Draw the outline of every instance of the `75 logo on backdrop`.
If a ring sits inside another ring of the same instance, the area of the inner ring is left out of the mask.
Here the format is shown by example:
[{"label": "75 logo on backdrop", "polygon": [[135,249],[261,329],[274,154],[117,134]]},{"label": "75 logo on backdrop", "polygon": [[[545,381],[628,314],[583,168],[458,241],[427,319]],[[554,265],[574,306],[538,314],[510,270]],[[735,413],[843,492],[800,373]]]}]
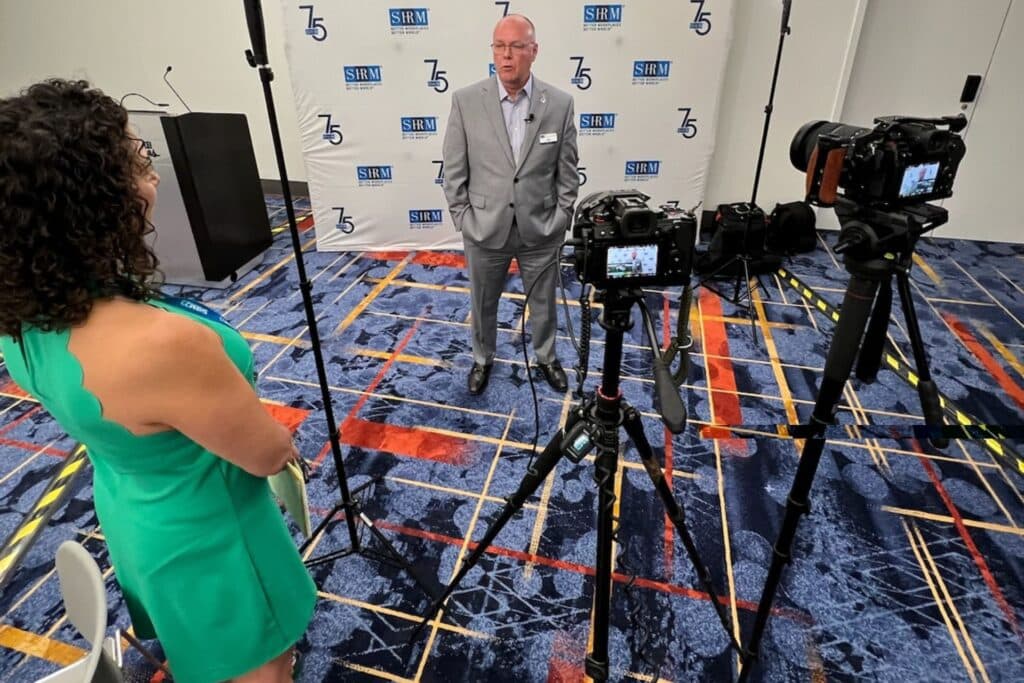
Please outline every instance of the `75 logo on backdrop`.
[{"label": "75 logo on backdrop", "polygon": [[326,119],[324,130],[321,135],[322,139],[333,145],[340,145],[343,140],[343,135],[340,129],[340,124],[332,123],[332,114],[321,114],[317,117]]},{"label": "75 logo on backdrop", "polygon": [[443,93],[447,91],[449,87],[449,83],[446,77],[446,71],[437,69],[439,60],[435,59],[423,59],[424,63],[431,65],[431,74],[426,86],[434,89],[437,93]]},{"label": "75 logo on backdrop", "polygon": [[684,138],[691,139],[697,134],[698,130],[696,125],[697,119],[691,116],[692,108],[690,107],[681,107],[676,110],[683,113],[683,118],[681,123],[676,132],[682,135]]},{"label": "75 logo on backdrop", "polygon": [[432,164],[434,164],[438,166],[437,174],[434,180],[434,184],[442,185],[444,181],[444,163],[443,159],[441,160],[432,160]]},{"label": "75 logo on backdrop", "polygon": [[335,227],[336,229],[345,234],[350,234],[354,231],[355,226],[351,215],[347,215],[344,213],[346,207],[336,206],[331,209],[339,213]]},{"label": "75 logo on backdrop", "polygon": [[705,36],[711,31],[710,11],[704,9],[707,0],[690,0],[692,4],[698,5],[694,18],[689,24],[689,28],[695,32],[698,36]]},{"label": "75 logo on backdrop", "polygon": [[590,88],[592,84],[592,79],[590,75],[590,67],[583,67],[585,57],[581,56],[571,56],[570,61],[576,62],[575,74],[569,81],[580,90],[586,90]]},{"label": "75 logo on backdrop", "polygon": [[304,31],[305,34],[310,36],[315,40],[319,42],[326,40],[328,34],[326,27],[323,22],[323,17],[318,17],[314,16],[315,10],[313,5],[299,5],[298,9],[308,11],[307,25]]}]

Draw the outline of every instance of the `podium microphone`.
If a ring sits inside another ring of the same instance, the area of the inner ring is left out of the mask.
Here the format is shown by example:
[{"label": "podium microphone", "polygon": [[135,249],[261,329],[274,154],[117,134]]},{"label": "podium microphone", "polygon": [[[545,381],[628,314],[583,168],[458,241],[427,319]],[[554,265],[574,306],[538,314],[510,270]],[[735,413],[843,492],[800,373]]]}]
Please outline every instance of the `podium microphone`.
[{"label": "podium microphone", "polygon": [[188,112],[191,113],[191,110],[177,91],[170,82],[166,75],[172,71],[172,66],[168,65],[164,73],[163,78],[164,81],[176,96]]},{"label": "podium microphone", "polygon": [[122,96],[118,104],[123,107],[123,102],[130,97],[138,97],[146,101],[152,105],[159,108],[165,108],[169,106],[169,103],[155,102],[141,93],[135,92],[129,92]]}]

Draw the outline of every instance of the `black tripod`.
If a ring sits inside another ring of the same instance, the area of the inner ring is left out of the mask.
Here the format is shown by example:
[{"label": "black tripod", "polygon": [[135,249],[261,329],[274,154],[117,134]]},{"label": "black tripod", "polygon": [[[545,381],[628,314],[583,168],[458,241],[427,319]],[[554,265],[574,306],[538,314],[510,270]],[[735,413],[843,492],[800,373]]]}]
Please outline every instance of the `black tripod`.
[{"label": "black tripod", "polygon": [[631,329],[630,309],[637,303],[643,315],[654,357],[658,399],[665,424],[674,433],[680,433],[686,425],[686,411],[656,347],[653,325],[639,289],[606,292],[600,325],[607,331],[601,386],[594,395],[585,398],[569,415],[565,426],[552,438],[466,560],[441,597],[435,601],[412,637],[416,637],[420,631],[440,609],[465,576],[475,565],[508,521],[516,514],[552,471],[563,456],[580,463],[591,451],[596,450],[594,478],[599,488],[598,503],[595,588],[593,614],[593,648],[586,658],[586,674],[596,680],[608,680],[608,638],[613,552],[617,523],[613,513],[619,452],[619,428],[623,427],[632,440],[665,508],[683,543],[704,589],[708,594],[727,633],[731,633],[728,616],[713,587],[710,574],[701,560],[693,540],[686,528],[684,510],[676,501],[645,435],[639,412],[622,399],[619,384],[624,331]]},{"label": "black tripod", "polygon": [[[863,207],[839,197],[835,208],[843,227],[835,250],[844,255],[844,263],[851,276],[844,297],[824,368],[824,375],[809,423],[792,435],[807,438],[791,489],[748,646],[744,652],[739,681],[746,680],[758,656],[761,637],[768,620],[784,566],[792,560],[791,552],[799,518],[809,512],[808,496],[825,443],[825,428],[834,422],[834,413],[859,349],[861,353],[855,375],[864,382],[874,381],[879,367],[891,310],[891,280],[895,276],[919,378],[918,389],[925,420],[932,434],[941,434],[942,411],[936,386],[930,376],[927,358],[913,304],[908,275],[916,242],[923,233],[946,222],[948,215],[945,209],[926,204],[890,212]],[[947,447],[948,439],[933,436],[931,443],[938,448]]]},{"label": "black tripod", "polygon": [[[764,109],[765,117],[759,150],[750,204],[736,205],[744,221],[744,229],[741,243],[736,246],[736,253],[719,266],[702,281],[700,284],[734,305],[748,308],[754,342],[758,343],[757,339],[753,297],[753,290],[761,285],[760,274],[756,273],[756,284],[751,286],[751,263],[756,260],[755,254],[763,257],[765,250],[765,219],[763,210],[757,206],[756,202],[762,169],[785,37],[792,31],[788,24],[791,5],[791,0],[783,0],[783,7],[779,40],[768,102]],[[727,296],[707,282],[735,270],[732,297]],[[754,220],[761,222],[760,243],[751,246],[751,225]],[[741,290],[745,287],[745,296],[741,296]]]},{"label": "black tripod", "polygon": [[[313,566],[353,554],[371,557],[406,570],[429,595],[433,596],[434,592],[428,583],[421,579],[412,564],[403,558],[367,515],[361,511],[359,501],[353,496],[376,480],[372,480],[350,492],[342,455],[322,353],[316,318],[311,297],[311,285],[306,274],[303,255],[283,152],[271,87],[273,73],[268,64],[265,33],[260,0],[244,0],[245,13],[252,46],[245,54],[249,65],[258,70],[263,87],[288,220],[299,281],[321,393],[335,468],[339,481],[341,500],[335,505],[300,548],[301,553],[322,533],[339,512],[343,512],[349,535],[349,548],[305,561],[307,566]],[[362,544],[357,526],[357,520],[367,527],[386,551],[381,553]]]}]

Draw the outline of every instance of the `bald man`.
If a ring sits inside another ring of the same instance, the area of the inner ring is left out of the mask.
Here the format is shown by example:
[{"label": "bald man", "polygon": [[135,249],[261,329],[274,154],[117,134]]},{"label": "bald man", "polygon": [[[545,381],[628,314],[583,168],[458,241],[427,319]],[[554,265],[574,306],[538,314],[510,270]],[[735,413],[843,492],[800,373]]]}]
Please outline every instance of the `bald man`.
[{"label": "bald man", "polygon": [[468,391],[476,396],[486,389],[495,354],[498,304],[512,258],[516,259],[529,301],[530,325],[537,362],[548,383],[559,393],[568,389],[567,377],[554,351],[557,321],[556,292],[561,246],[571,222],[579,185],[573,99],[569,94],[535,78],[530,71],[539,51],[533,23],[523,15],[510,15],[500,20],[493,30],[492,45],[496,76],[455,91],[443,145],[445,171],[444,190],[455,227],[462,232],[471,292],[473,366],[468,377]]}]

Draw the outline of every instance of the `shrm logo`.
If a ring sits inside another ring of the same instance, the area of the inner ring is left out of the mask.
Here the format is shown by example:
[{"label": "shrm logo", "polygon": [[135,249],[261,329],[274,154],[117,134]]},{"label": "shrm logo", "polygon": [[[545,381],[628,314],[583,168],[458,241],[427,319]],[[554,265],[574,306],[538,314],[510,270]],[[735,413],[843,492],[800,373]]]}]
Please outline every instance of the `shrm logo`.
[{"label": "shrm logo", "polygon": [[625,175],[627,180],[636,181],[641,181],[650,180],[658,177],[660,173],[661,160],[636,160],[634,161],[627,161],[625,165]]},{"label": "shrm logo", "polygon": [[583,11],[583,20],[584,30],[600,30],[604,31],[621,26],[623,5],[619,4],[589,4],[584,6]]},{"label": "shrm logo", "polygon": [[431,116],[421,117],[401,117],[401,125],[402,137],[404,140],[411,139],[424,139],[436,135],[438,131],[437,121],[437,117]]},{"label": "shrm logo", "polygon": [[382,84],[382,71],[380,65],[346,65],[343,70],[347,90],[371,89]]},{"label": "shrm logo", "polygon": [[442,209],[413,209],[408,211],[410,228],[415,229],[427,229],[437,227],[443,224],[443,215],[444,213]]},{"label": "shrm logo", "polygon": [[393,167],[390,165],[362,165],[356,167],[357,173],[357,178],[359,186],[379,186],[393,182]]},{"label": "shrm logo", "polygon": [[427,117],[401,117],[401,127],[403,133],[437,133],[437,117],[431,116]]},{"label": "shrm logo", "polygon": [[671,62],[659,60],[635,60],[633,66],[633,74],[634,84],[638,81],[654,81],[665,80],[669,78]]},{"label": "shrm logo", "polygon": [[390,8],[389,13],[390,27],[425,27],[429,25],[428,8]]},{"label": "shrm logo", "polygon": [[579,120],[579,131],[581,135],[600,135],[614,131],[615,127],[617,114],[613,113],[581,113]]},{"label": "shrm logo", "polygon": [[429,12],[428,8],[390,8],[388,12],[391,31],[393,35],[398,34],[410,35],[419,33],[429,28]]}]

